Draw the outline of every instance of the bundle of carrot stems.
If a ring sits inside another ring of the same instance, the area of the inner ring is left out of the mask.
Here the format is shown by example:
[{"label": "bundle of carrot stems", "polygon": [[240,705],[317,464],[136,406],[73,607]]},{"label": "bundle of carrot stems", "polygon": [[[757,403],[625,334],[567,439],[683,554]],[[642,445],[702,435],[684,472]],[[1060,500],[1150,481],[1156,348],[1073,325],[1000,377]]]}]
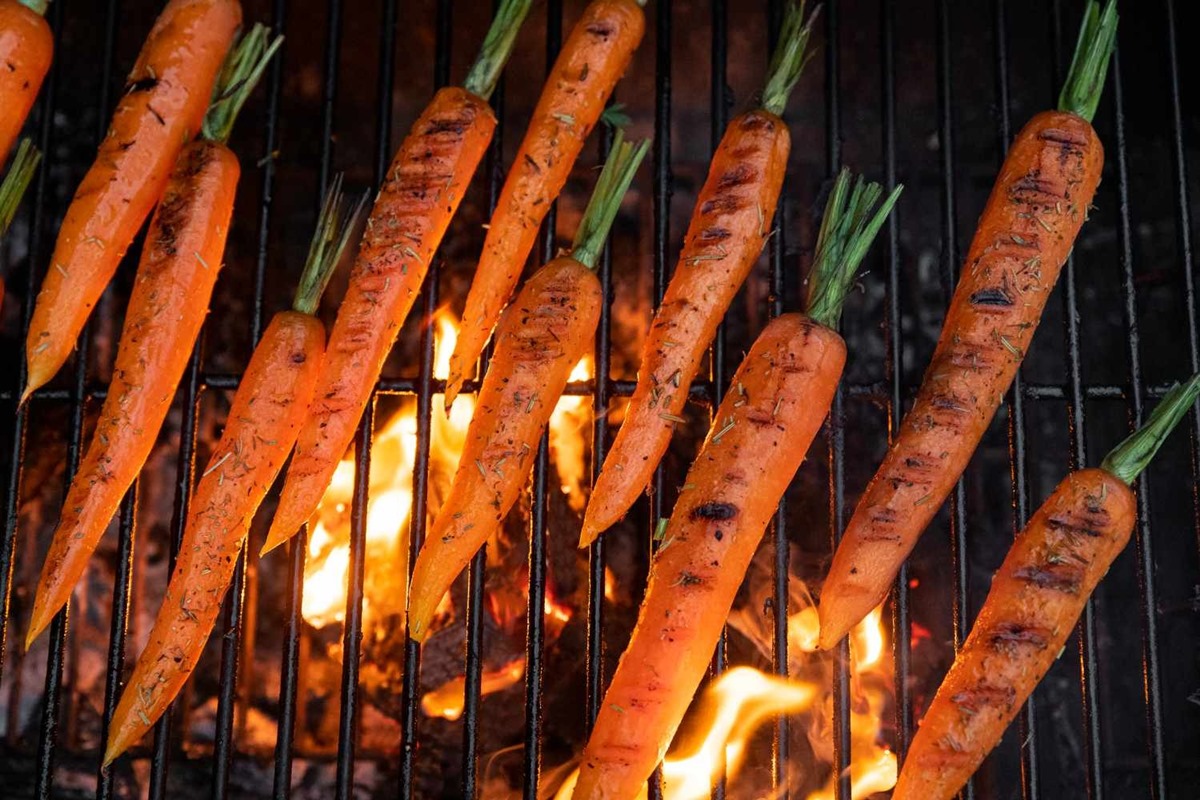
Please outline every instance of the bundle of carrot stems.
[{"label": "bundle of carrot stems", "polygon": [[[344,200],[339,178],[325,200],[291,310],[279,311],[262,335],[232,403],[224,431],[195,489],[179,555],[153,629],[106,731],[105,766],[139,741],[164,714],[199,661],[257,512],[280,472],[286,475],[262,554],[283,543],[309,521],[354,436],[385,361],[497,126],[489,102],[532,0],[502,0],[464,83],[438,91],[409,129],[370,208]],[[244,36],[238,0],[170,0],[149,33],[96,159],[66,212],[27,336],[24,402],[59,371],[137,232],[151,218],[108,392],[94,434],[67,494],[36,592],[27,646],[61,613],[122,497],[146,462],[204,322],[231,225],[240,165],[227,144],[234,121],[281,41],[256,24]],[[771,320],[750,348],[725,394],[669,519],[661,520],[640,615],[584,750],[574,798],[634,798],[663,757],[697,689],[767,524],[827,415],[848,356],[837,330],[844,303],[875,235],[900,197],[843,170],[832,183],[808,273],[807,309]],[[504,182],[469,293],[444,395],[448,409],[493,341],[458,469],[413,568],[407,633],[419,642],[431,635],[442,597],[520,497],[533,465],[535,450],[575,363],[591,349],[604,297],[593,269],[649,144],[628,142],[620,128],[570,249],[521,281],[539,229],[597,125],[618,123],[605,109],[644,36],[642,1],[591,0],[562,46]],[[842,537],[819,598],[820,647],[831,648],[884,599],[898,570],[966,467],[1018,370],[1099,184],[1105,156],[1091,119],[1100,101],[1117,28],[1116,0],[1090,0],[1057,108],[1039,113],[1016,135],[984,208],[939,340],[915,401]],[[950,798],[968,781],[1052,663],[1100,579],[1130,537],[1137,507],[1131,486],[1200,392],[1200,375],[1171,390],[1147,421],[1094,469],[1074,471],[1047,499],[1012,546],[981,612],[911,746],[894,797]],[[686,415],[689,391],[722,319],[769,239],[791,151],[785,108],[811,54],[814,12],[792,2],[756,102],[729,122],[699,193],[676,268],[644,342],[636,388],[583,515],[579,544],[587,547],[625,515],[648,484]],[[46,0],[0,0],[0,107],[0,158],[8,158],[51,63],[54,39],[44,19]],[[0,185],[0,237],[11,222],[40,157],[26,139]],[[317,315],[323,290],[361,229],[349,282],[328,336]]]}]

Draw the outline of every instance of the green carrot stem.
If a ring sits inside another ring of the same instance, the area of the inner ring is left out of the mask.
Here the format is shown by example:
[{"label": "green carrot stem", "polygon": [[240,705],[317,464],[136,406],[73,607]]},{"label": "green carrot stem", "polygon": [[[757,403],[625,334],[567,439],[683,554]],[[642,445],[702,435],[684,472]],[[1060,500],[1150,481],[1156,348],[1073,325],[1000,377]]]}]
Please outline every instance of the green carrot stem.
[{"label": "green carrot stem", "polygon": [[17,0],[36,14],[44,16],[48,8],[50,0]]},{"label": "green carrot stem", "polygon": [[1103,91],[1105,78],[1111,55],[1115,47],[1118,19],[1116,0],[1108,0],[1102,12],[1098,0],[1089,0],[1084,16],[1069,72],[1063,86],[1058,103],[1058,110],[1072,113],[1089,121],[1093,118]]},{"label": "green carrot stem", "polygon": [[0,239],[6,234],[13,220],[17,209],[41,159],[41,154],[27,137],[20,142],[8,174],[0,185]]},{"label": "green carrot stem", "polygon": [[333,180],[324,200],[292,306],[296,312],[311,315],[315,314],[321,297],[355,230],[366,206],[368,195],[364,193],[357,202],[349,203],[345,201],[342,190],[343,176],[339,173]]},{"label": "green carrot stem", "polygon": [[802,72],[812,55],[808,45],[814,23],[820,10],[819,5],[805,23],[804,18],[804,0],[788,4],[779,38],[768,69],[768,77],[762,96],[761,107],[776,115],[781,115],[786,107],[791,92],[798,81]]},{"label": "green carrot stem", "polygon": [[817,242],[809,285],[807,314],[812,320],[836,330],[846,295],[853,284],[857,269],[887,216],[897,201],[904,186],[898,185],[882,203],[878,202],[883,190],[877,183],[866,183],[860,175],[851,188],[851,172],[842,168],[826,206]]},{"label": "green carrot stem", "polygon": [[227,55],[213,91],[212,99],[201,126],[201,137],[209,141],[227,143],[239,112],[259,81],[268,63],[282,44],[283,35],[272,38],[269,29],[260,24],[255,24],[251,30],[237,41]]},{"label": "green carrot stem", "polygon": [[580,221],[570,256],[588,268],[593,269],[624,197],[638,168],[649,149],[650,142],[648,138],[636,143],[625,141],[623,130],[617,129],[609,156],[597,180],[596,186]]},{"label": "green carrot stem", "polygon": [[1109,452],[1101,464],[1101,468],[1128,484],[1132,483],[1148,465],[1171,432],[1200,395],[1200,374],[1196,374],[1183,384],[1177,384],[1167,393],[1142,427],[1137,430]]},{"label": "green carrot stem", "polygon": [[506,63],[512,52],[516,37],[532,4],[532,0],[502,0],[486,36],[480,51],[463,85],[466,90],[483,99],[489,99],[494,90]]}]

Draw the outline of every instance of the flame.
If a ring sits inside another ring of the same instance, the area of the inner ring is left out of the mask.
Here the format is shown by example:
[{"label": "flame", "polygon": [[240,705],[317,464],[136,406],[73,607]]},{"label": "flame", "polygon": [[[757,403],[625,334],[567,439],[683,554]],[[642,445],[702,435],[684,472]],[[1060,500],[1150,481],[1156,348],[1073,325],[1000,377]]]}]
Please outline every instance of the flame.
[{"label": "flame", "polygon": [[[409,404],[376,432],[372,447],[366,520],[366,584],[364,594],[364,616],[391,614],[402,616],[407,603],[408,537],[413,501],[413,476],[417,438],[416,406]],[[354,489],[355,468],[352,455],[340,462],[316,513],[308,543],[302,615],[314,628],[344,621],[349,560],[350,510]],[[457,403],[448,417],[439,402],[434,402],[431,431],[431,464],[449,473],[458,462],[475,401],[469,395]],[[435,374],[445,375],[458,331],[450,315],[440,312],[435,319]],[[436,510],[437,498],[430,496],[430,511]]]},{"label": "flame", "polygon": [[[465,676],[459,676],[448,681],[436,689],[426,693],[422,698],[421,704],[422,710],[427,716],[438,717],[451,721],[459,719],[463,711],[465,691]],[[481,673],[480,692],[481,696],[504,690],[520,682],[525,675],[525,659],[521,657],[497,669],[485,670]]]},{"label": "flame", "polygon": [[[562,491],[567,496],[570,507],[578,513],[583,511],[586,501],[584,485],[585,469],[585,439],[583,432],[592,417],[589,397],[564,395],[558,401],[550,419],[550,429],[549,444],[560,479]],[[586,354],[575,366],[569,376],[569,382],[579,382],[589,380],[593,376],[592,357]]]}]

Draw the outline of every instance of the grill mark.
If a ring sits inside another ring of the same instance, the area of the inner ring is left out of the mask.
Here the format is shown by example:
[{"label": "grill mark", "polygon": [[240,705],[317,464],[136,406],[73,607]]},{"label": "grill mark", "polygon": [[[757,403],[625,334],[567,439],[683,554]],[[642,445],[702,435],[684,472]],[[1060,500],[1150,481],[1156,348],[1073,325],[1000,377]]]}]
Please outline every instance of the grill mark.
[{"label": "grill mark", "polygon": [[588,34],[607,40],[614,32],[615,26],[610,22],[602,20],[598,20],[588,24],[585,30]]},{"label": "grill mark", "polygon": [[707,214],[715,212],[731,212],[739,210],[743,204],[742,200],[738,197],[730,193],[722,193],[710,198],[701,206],[701,214]]},{"label": "grill mark", "polygon": [[1024,625],[1018,622],[1006,622],[998,625],[992,630],[989,636],[989,643],[995,649],[1003,651],[1010,651],[1019,647],[1028,646],[1038,650],[1045,649],[1049,643],[1044,631],[1034,627]]},{"label": "grill mark", "polygon": [[[1051,516],[1047,521],[1047,527],[1056,532],[1071,535],[1080,535],[1092,538],[1097,538],[1101,536],[1101,531],[1077,520],[1071,514]],[[1084,520],[1085,523],[1091,520]]]},{"label": "grill mark", "polygon": [[452,132],[456,138],[461,137],[471,123],[471,118],[467,114],[434,119],[425,127],[424,135],[429,136]]},{"label": "grill mark", "polygon": [[1048,589],[1072,595],[1078,595],[1083,577],[1083,571],[1080,567],[1062,564],[1040,564],[1022,567],[1014,572],[1014,578],[1027,582],[1039,588]]},{"label": "grill mark", "polygon": [[1015,701],[1015,689],[1011,687],[994,686],[984,683],[972,687],[952,695],[951,700],[960,710],[972,715],[986,708],[997,707],[1005,710],[1010,709]]},{"label": "grill mark", "polygon": [[970,304],[974,306],[980,306],[1002,308],[1012,307],[1015,303],[1009,296],[1004,287],[988,287],[979,290],[972,294],[969,299]]},{"label": "grill mark", "polygon": [[738,514],[738,508],[733,504],[722,502],[710,502],[697,507],[690,512],[689,517],[693,521],[701,519],[721,521],[725,521],[735,518]]},{"label": "grill mark", "polygon": [[707,243],[723,241],[729,239],[732,234],[727,228],[716,226],[712,226],[704,229],[700,234],[699,241]]},{"label": "grill mark", "polygon": [[718,190],[723,190],[742,185],[753,179],[754,175],[754,171],[748,164],[742,163],[723,173],[719,179],[717,185]]},{"label": "grill mark", "polygon": [[950,411],[956,413],[967,413],[971,410],[969,406],[961,404],[955,396],[949,394],[942,393],[933,395],[930,401],[931,406],[940,410]]},{"label": "grill mark", "polygon": [[761,113],[749,113],[742,116],[740,126],[742,130],[756,130],[761,129],[774,130],[775,125],[774,120]]},{"label": "grill mark", "polygon": [[1048,128],[1041,131],[1037,134],[1037,138],[1041,141],[1051,142],[1056,144],[1071,145],[1082,147],[1088,144],[1087,138],[1079,134],[1073,132],[1055,128]]}]

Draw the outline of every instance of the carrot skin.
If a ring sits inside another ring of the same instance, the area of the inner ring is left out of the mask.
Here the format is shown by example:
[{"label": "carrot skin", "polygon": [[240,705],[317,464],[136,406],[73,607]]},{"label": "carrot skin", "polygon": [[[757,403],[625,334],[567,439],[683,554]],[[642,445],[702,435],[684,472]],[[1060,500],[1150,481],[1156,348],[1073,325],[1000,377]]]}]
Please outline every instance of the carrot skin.
[{"label": "carrot skin", "polygon": [[330,336],[324,372],[313,405],[298,438],[277,511],[263,553],[291,537],[312,515],[349,445],[396,336],[413,305],[434,254],[491,139],[497,121],[487,102],[457,86],[440,90],[414,124],[393,161],[368,220],[347,291]]},{"label": "carrot skin", "polygon": [[764,531],[828,412],[847,357],[844,342],[835,332],[799,314],[787,314],[769,323],[742,363],[682,491],[656,553],[636,628],[614,674],[583,756],[574,800],[623,800],[635,797],[665,752],[706,671],[721,630]]},{"label": "carrot skin", "polygon": [[538,443],[574,366],[593,344],[604,295],[595,273],[573,259],[564,256],[549,263],[532,276],[503,315],[497,328],[495,352],[482,385],[456,473],[449,492],[417,557],[409,594],[409,634],[414,640],[425,641],[431,620],[442,597],[479,548],[498,527],[521,493],[534,462]]},{"label": "carrot skin", "polygon": [[0,63],[6,66],[0,70],[0,120],[0,165],[4,162],[17,139],[36,98],[52,61],[54,44],[52,33],[44,17],[16,0],[0,0]]},{"label": "carrot skin", "polygon": [[896,800],[947,800],[956,794],[1000,740],[1003,733],[1060,654],[1095,588],[1129,540],[1136,517],[1135,495],[1124,482],[1100,468],[1075,472],[1059,485],[1020,534],[992,582],[989,594],[963,647],[925,715],[910,747],[892,798]]},{"label": "carrot skin", "polygon": [[199,140],[188,145],[181,154],[150,226],[127,310],[112,379],[93,438],[68,491],[60,520],[45,560],[34,603],[27,644],[31,643],[65,604],[121,500],[151,452],[203,324],[222,259],[240,170],[236,157],[226,146]]},{"label": "carrot skin", "polygon": [[787,165],[790,143],[788,128],[781,118],[761,108],[744,113],[731,122],[713,157],[706,181],[699,195],[678,263],[643,347],[637,385],[624,420],[592,491],[579,545],[586,546],[627,512],[650,480],[670,443],[676,420],[683,415],[690,388],[720,322],[758,258],[769,233]]},{"label": "carrot skin", "polygon": [[51,261],[37,299],[26,344],[29,374],[25,397],[50,380],[67,360],[92,310],[103,293],[133,239],[162,194],[182,147],[197,133],[209,104],[217,75],[242,18],[237,0],[171,0],[158,18],[141,51],[93,165],[80,183],[63,222]]},{"label": "carrot skin", "polygon": [[176,566],[147,643],[121,696],[110,726],[105,765],[142,738],[176,697],[196,665],[215,624],[253,518],[288,456],[313,395],[324,357],[325,331],[318,318],[287,310],[275,315],[255,350],[231,406],[224,432],[195,490]]},{"label": "carrot skin", "polygon": [[645,25],[644,12],[634,0],[593,0],[583,11],[558,56],[504,184],[490,223],[483,249],[466,302],[456,346],[451,358],[445,398],[447,409],[452,404],[467,373],[472,370],[519,281],[543,220],[564,186],[587,139],[643,37]]},{"label": "carrot skin", "polygon": [[1103,148],[1091,124],[1073,114],[1054,111],[1037,114],[1018,135],[1007,156],[982,215],[937,346],[912,409],[904,419],[897,438],[861,498],[837,550],[820,601],[821,647],[832,647],[885,596],[900,567],[966,467],[1020,365],[1060,271],[1071,250],[1098,185],[1103,161]]}]

